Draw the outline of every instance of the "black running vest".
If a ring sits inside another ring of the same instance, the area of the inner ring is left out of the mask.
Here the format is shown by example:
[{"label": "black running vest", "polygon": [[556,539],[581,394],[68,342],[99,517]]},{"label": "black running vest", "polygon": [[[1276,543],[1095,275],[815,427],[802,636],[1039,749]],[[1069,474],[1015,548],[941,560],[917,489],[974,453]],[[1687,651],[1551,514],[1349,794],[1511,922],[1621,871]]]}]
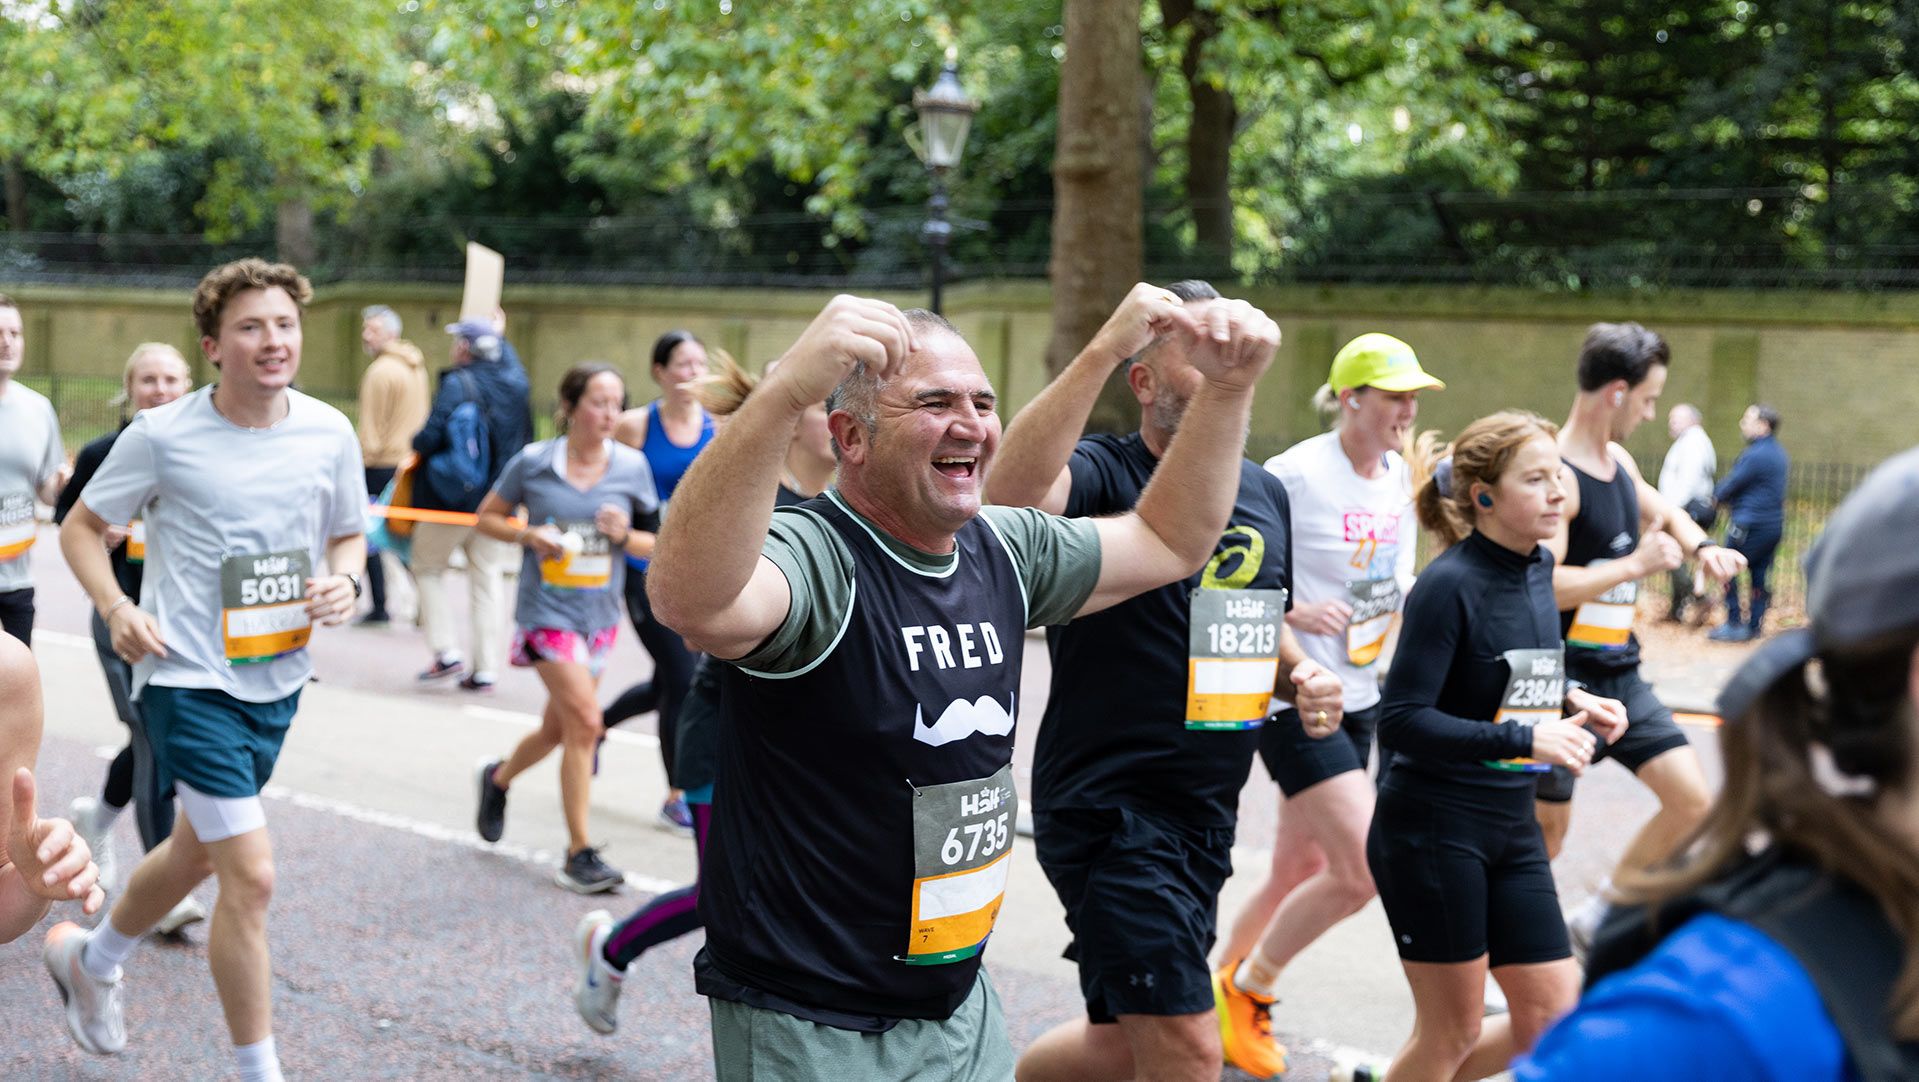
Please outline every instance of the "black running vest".
[{"label": "black running vest", "polygon": [[[1614,478],[1608,482],[1597,480],[1567,461],[1579,487],[1580,511],[1570,524],[1564,566],[1581,567],[1629,556],[1636,550],[1640,536],[1640,507],[1635,485],[1627,469],[1615,462]],[[1637,599],[1637,580],[1619,585],[1589,604],[1592,609],[1561,612],[1562,633],[1567,634],[1566,653],[1567,674],[1575,679],[1587,679],[1636,667],[1640,659],[1638,640],[1627,628],[1618,644],[1590,645],[1598,636],[1581,635],[1588,645],[1574,639],[1574,625],[1591,626],[1619,605],[1631,605]]]},{"label": "black running vest", "polygon": [[857,521],[826,498],[778,514],[816,514],[838,533],[852,554],[853,595],[847,625],[826,656],[804,672],[769,678],[725,666],[713,829],[705,855],[699,910],[708,938],[695,970],[699,992],[848,1029],[883,1032],[901,1018],[946,1019],[976,984],[984,938],[998,907],[990,861],[1005,854],[1016,818],[1010,772],[1026,613],[1022,581],[1011,555],[982,516],[971,520],[956,536],[957,560],[944,578],[921,573],[900,563]]},{"label": "black running vest", "polygon": [[1592,950],[1586,976],[1588,989],[1609,975],[1631,967],[1649,955],[1667,935],[1701,913],[1712,912],[1750,924],[1785,949],[1804,967],[1840,1034],[1854,1068],[1866,1082],[1895,1082],[1919,1078],[1919,1042],[1895,1042],[1890,1034],[1889,1003],[1906,952],[1899,936],[1878,905],[1864,892],[1774,848],[1692,894],[1657,906],[1615,907],[1604,922]]}]

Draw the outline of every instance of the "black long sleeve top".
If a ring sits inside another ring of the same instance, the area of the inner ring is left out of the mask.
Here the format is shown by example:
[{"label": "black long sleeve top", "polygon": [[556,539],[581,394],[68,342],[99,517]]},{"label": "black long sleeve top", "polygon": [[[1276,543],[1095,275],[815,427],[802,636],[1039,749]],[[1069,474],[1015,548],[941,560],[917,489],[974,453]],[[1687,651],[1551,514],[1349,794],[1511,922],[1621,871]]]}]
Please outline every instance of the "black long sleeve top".
[{"label": "black long sleeve top", "polygon": [[1531,755],[1531,727],[1515,722],[1494,723],[1510,675],[1504,652],[1521,648],[1557,648],[1563,645],[1552,587],[1553,558],[1543,546],[1523,556],[1475,532],[1440,555],[1424,570],[1406,599],[1400,640],[1384,690],[1378,737],[1382,746],[1395,754],[1387,777],[1406,781],[1412,776],[1484,788],[1531,789],[1536,775],[1492,769],[1484,762]]}]

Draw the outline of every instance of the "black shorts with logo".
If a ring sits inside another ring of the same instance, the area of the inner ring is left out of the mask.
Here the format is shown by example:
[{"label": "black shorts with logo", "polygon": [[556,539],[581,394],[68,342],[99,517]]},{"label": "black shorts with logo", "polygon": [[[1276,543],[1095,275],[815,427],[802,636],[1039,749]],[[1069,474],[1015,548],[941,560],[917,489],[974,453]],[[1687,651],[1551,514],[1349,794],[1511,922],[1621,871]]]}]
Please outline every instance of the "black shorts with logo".
[{"label": "black shorts with logo", "polygon": [[1218,893],[1231,872],[1232,827],[1195,827],[1129,808],[1035,810],[1035,851],[1063,904],[1073,940],[1064,955],[1077,963],[1089,1019],[1096,1024],[1113,1023],[1120,1014],[1175,1015],[1211,1012],[1215,1007],[1207,958],[1215,939]]},{"label": "black shorts with logo", "polygon": [[1320,782],[1349,771],[1365,770],[1371,756],[1380,709],[1377,703],[1373,707],[1345,713],[1339,731],[1319,740],[1307,735],[1297,709],[1288,708],[1272,716],[1261,729],[1259,753],[1269,773],[1285,795],[1290,797]]},{"label": "black shorts with logo", "polygon": [[1367,843],[1368,861],[1401,958],[1410,962],[1461,963],[1489,954],[1490,966],[1541,963],[1571,957],[1571,948],[1543,838],[1525,790],[1443,790],[1397,767],[1382,786]]},{"label": "black shorts with logo", "polygon": [[[1592,695],[1619,700],[1625,707],[1629,722],[1628,729],[1617,743],[1600,746],[1595,752],[1593,763],[1612,758],[1636,773],[1648,762],[1669,751],[1689,744],[1689,739],[1676,722],[1670,708],[1664,704],[1635,667],[1609,673],[1582,671],[1572,672]],[[1536,799],[1555,803],[1570,801],[1575,789],[1576,778],[1562,766],[1539,776]]]}]

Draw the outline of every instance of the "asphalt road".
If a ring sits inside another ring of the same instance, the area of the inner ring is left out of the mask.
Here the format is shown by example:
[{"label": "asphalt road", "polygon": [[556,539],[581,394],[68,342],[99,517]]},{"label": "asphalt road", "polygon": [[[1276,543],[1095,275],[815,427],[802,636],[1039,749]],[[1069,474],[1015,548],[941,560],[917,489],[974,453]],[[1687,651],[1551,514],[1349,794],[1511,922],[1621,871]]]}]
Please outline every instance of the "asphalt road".
[{"label": "asphalt road", "polygon": [[[278,1046],[290,1077],[385,1078],[581,1077],[692,1080],[711,1076],[705,1004],[693,991],[690,969],[698,934],[644,957],[627,983],[618,1035],[603,1038],[585,1029],[570,1004],[569,933],[580,914],[604,905],[620,914],[693,874],[692,844],[653,826],[664,787],[649,715],[614,733],[593,798],[593,834],[631,881],[620,895],[584,900],[551,884],[563,840],[554,766],[542,764],[515,786],[505,840],[489,847],[472,834],[472,768],[479,758],[503,754],[534,721],[545,696],[530,671],[508,671],[492,696],[416,686],[411,676],[427,659],[418,631],[399,623],[391,627],[322,629],[312,645],[320,681],[307,690],[267,799],[279,875],[271,928]],[[0,1077],[12,1079],[217,1078],[229,1071],[229,1048],[206,964],[203,924],[183,944],[147,942],[128,964],[129,1049],[112,1059],[82,1054],[63,1032],[56,992],[40,966],[38,933],[0,948]],[[1304,953],[1284,975],[1276,1025],[1293,1052],[1293,1079],[1323,1079],[1336,1050],[1390,1053],[1411,1027],[1411,1003],[1377,902]],[[107,756],[123,742],[86,634],[86,607],[48,533],[35,550],[40,609],[36,645],[49,707],[40,768],[43,812],[60,812],[72,797],[97,792]],[[1060,956],[1067,937],[1054,894],[1022,845],[988,961],[1017,1047],[1081,1011],[1075,972]],[[1588,892],[1654,804],[1624,770],[1605,766],[1583,784],[1572,836],[1558,869],[1563,899],[1573,905]],[[1236,873],[1221,901],[1222,918],[1229,920],[1269,859],[1276,790],[1256,765],[1243,796]],[[1023,721],[1035,726],[1045,698],[1044,646],[1028,637]],[[625,632],[611,662],[606,697],[650,668]],[[122,817],[116,840],[127,868],[138,848],[130,817]],[[1709,728],[1692,730],[1712,770],[1716,743]],[[1033,741],[1024,739],[1017,764],[1023,782]]]}]

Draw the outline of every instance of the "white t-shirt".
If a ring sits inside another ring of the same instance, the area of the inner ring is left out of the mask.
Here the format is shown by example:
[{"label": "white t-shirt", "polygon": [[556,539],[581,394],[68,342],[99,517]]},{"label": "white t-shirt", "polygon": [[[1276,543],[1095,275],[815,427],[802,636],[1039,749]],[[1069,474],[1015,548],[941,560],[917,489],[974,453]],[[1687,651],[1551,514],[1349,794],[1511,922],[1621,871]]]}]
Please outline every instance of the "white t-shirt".
[{"label": "white t-shirt", "polygon": [[[1361,478],[1341,447],[1335,432],[1307,439],[1265,462],[1265,468],[1283,482],[1291,502],[1294,605],[1340,600],[1356,609],[1348,634],[1332,636],[1294,631],[1305,653],[1339,676],[1345,687],[1344,707],[1362,711],[1380,700],[1377,662],[1355,663],[1354,659],[1377,656],[1399,602],[1412,583],[1416,541],[1409,468],[1397,452],[1385,455],[1386,472],[1374,479]],[[1356,593],[1371,600],[1369,605],[1356,599]]]},{"label": "white t-shirt", "polygon": [[327,541],[364,532],[367,499],[360,447],[353,428],[341,411],[297,391],[290,391],[288,416],[270,428],[253,430],[234,425],[215,411],[210,385],[159,408],[142,411],[124,431],[81,495],[81,502],[107,522],[145,521],[147,552],[140,606],[157,620],[169,654],[163,659],[148,658],[135,668],[136,688],[152,682],[163,686],[222,690],[246,702],[270,703],[300,690],[312,672],[305,644],[304,578],[321,572]]},{"label": "white t-shirt", "polygon": [[0,593],[24,589],[32,585],[28,552],[36,537],[35,499],[38,489],[57,473],[65,458],[55,410],[45,397],[11,378],[0,386]]}]

